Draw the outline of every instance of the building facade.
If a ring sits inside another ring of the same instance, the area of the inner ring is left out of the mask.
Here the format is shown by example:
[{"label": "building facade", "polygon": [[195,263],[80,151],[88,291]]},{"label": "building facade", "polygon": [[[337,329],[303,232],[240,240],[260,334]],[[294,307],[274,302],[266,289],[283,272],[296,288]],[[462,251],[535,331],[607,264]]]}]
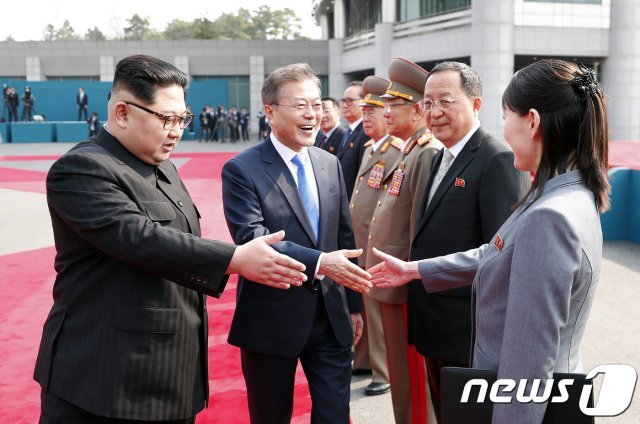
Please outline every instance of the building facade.
[{"label": "building facade", "polygon": [[640,1],[633,0],[371,0],[312,0],[314,17],[329,45],[329,93],[339,94],[349,80],[371,74],[387,77],[386,67],[392,57],[403,57],[418,63],[428,70],[437,63],[446,60],[465,61],[477,70],[484,82],[483,105],[480,117],[484,125],[495,134],[501,131],[501,94],[515,71],[538,59],[556,57],[583,63],[596,69],[608,98],[610,133],[612,139],[640,140],[640,24]]}]

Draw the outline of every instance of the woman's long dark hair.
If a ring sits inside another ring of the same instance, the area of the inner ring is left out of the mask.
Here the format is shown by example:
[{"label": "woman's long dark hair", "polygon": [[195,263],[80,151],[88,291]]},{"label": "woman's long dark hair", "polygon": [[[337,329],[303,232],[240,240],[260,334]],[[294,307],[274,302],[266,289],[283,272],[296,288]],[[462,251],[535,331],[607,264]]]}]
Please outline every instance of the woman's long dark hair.
[{"label": "woman's long dark hair", "polygon": [[601,212],[607,210],[610,205],[609,195],[610,187],[608,176],[608,123],[604,95],[591,69],[566,61],[551,59],[544,59],[529,65],[516,73],[512,78],[502,97],[502,106],[524,117],[532,108],[540,114],[540,128],[542,139],[542,154],[530,192],[539,191],[558,172],[563,173],[568,167],[573,166],[580,170],[588,188],[593,191],[597,207]]}]

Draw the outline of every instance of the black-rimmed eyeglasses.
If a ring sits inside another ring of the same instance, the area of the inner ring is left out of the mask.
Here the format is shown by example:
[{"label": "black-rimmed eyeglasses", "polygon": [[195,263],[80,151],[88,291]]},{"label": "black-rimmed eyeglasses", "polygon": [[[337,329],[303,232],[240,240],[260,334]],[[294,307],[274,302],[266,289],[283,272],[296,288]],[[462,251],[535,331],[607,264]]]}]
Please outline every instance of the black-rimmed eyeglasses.
[{"label": "black-rimmed eyeglasses", "polygon": [[160,119],[164,121],[163,126],[164,129],[173,129],[177,124],[181,130],[187,128],[193,119],[194,115],[191,113],[186,112],[184,116],[172,115],[164,115],[132,102],[125,101],[126,105],[131,105],[156,116]]}]

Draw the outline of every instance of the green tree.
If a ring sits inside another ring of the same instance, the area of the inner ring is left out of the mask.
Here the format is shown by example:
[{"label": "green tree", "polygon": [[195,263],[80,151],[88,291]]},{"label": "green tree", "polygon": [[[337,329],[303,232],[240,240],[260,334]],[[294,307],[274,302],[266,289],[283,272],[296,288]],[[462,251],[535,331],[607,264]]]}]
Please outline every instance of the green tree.
[{"label": "green tree", "polygon": [[219,34],[217,38],[226,40],[241,39],[247,40],[255,38],[255,31],[253,31],[252,18],[249,11],[243,8],[240,8],[237,13],[225,13],[218,17],[214,22],[216,29]]},{"label": "green tree", "polygon": [[193,38],[198,39],[215,39],[219,38],[219,33],[217,30],[215,23],[206,18],[198,18],[193,21],[192,26],[193,34]]},{"label": "green tree", "polygon": [[79,40],[80,36],[76,34],[73,28],[68,20],[65,20],[60,28],[56,31],[55,40]]},{"label": "green tree", "polygon": [[9,42],[11,41],[15,41],[13,37],[10,35],[8,35],[5,40],[5,41]]},{"label": "green tree", "polygon": [[279,40],[296,39],[306,39],[300,32],[301,29],[300,20],[292,9],[286,8],[282,10],[278,10],[272,11],[269,6],[264,5],[253,11],[252,22],[255,33],[255,39]]},{"label": "green tree", "polygon": [[195,38],[194,35],[194,22],[190,22],[184,21],[177,19],[175,19],[169,23],[168,23],[163,33],[165,39],[174,40],[182,40]]},{"label": "green tree", "polygon": [[128,26],[124,28],[124,40],[146,40],[161,39],[163,35],[150,27],[150,23],[148,18],[141,18],[138,14],[134,14],[131,18],[127,19]]},{"label": "green tree", "polygon": [[97,41],[105,41],[108,39],[107,38],[101,30],[96,27],[92,28],[94,29],[88,29],[84,37],[86,39],[84,40]]},{"label": "green tree", "polygon": [[52,41],[56,39],[56,31],[55,27],[51,24],[49,24],[44,28],[43,33],[43,40],[46,41]]}]

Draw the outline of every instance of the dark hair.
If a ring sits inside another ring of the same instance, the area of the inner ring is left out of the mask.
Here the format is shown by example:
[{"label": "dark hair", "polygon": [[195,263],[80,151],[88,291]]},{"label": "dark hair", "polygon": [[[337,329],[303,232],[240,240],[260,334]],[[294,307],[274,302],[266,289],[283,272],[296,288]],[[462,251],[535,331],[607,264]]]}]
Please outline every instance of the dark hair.
[{"label": "dark hair", "polygon": [[324,96],[326,97],[322,97],[321,100],[323,102],[331,102],[334,107],[339,108],[339,102],[336,98],[328,96]]},{"label": "dark hair", "polygon": [[593,71],[583,66],[557,59],[544,59],[529,65],[516,73],[512,78],[502,97],[502,106],[524,117],[532,108],[540,114],[540,128],[542,140],[542,150],[541,157],[530,193],[540,188],[558,172],[564,172],[569,164],[580,170],[588,188],[593,191],[597,207],[601,212],[607,210],[610,205],[609,195],[610,187],[608,176],[608,123],[604,95],[596,80]]},{"label": "dark hair", "polygon": [[453,71],[458,73],[461,77],[461,85],[466,94],[470,96],[478,97],[482,96],[482,85],[480,77],[475,70],[465,63],[449,61],[445,61],[437,64],[430,72],[427,78],[427,81],[433,74],[444,71]]},{"label": "dark hair", "polygon": [[265,80],[262,87],[261,94],[262,101],[264,105],[269,105],[278,103],[280,96],[280,90],[283,85],[290,82],[299,82],[309,80],[313,81],[317,87],[319,92],[321,91],[321,83],[310,66],[306,63],[297,63],[284,66],[276,69],[269,74]]},{"label": "dark hair", "polygon": [[355,87],[359,87],[358,96],[361,97],[362,97],[363,93],[362,92],[362,87],[363,81],[361,80],[354,80],[349,83],[346,88]]},{"label": "dark hair", "polygon": [[158,87],[162,88],[177,85],[182,87],[186,97],[186,90],[189,84],[189,76],[171,64],[160,59],[146,55],[133,55],[120,60],[116,66],[112,90],[114,92],[122,88],[134,95],[137,98],[148,104],[154,103],[156,91]]}]

